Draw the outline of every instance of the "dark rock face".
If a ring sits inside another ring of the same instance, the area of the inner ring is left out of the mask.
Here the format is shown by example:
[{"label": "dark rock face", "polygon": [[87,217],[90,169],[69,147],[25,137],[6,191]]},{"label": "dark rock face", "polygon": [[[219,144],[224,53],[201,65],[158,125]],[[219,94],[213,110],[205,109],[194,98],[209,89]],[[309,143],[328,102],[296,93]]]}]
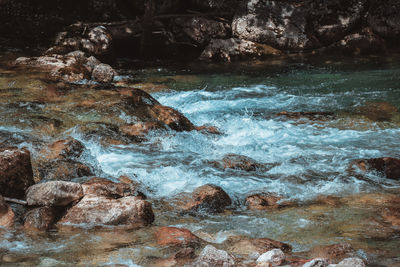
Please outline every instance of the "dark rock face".
[{"label": "dark rock face", "polygon": [[71,208],[59,222],[60,223],[65,223],[80,224],[85,223],[111,225],[125,225],[144,226],[150,224],[154,221],[154,216],[151,205],[150,203],[139,198],[135,197],[125,197],[117,199],[111,199],[111,198],[88,195],[83,198],[79,203]]},{"label": "dark rock face", "polygon": [[350,168],[354,170],[354,167],[356,167],[363,172],[372,171],[376,171],[382,173],[386,178],[390,179],[399,180],[400,178],[400,159],[388,157],[385,157],[381,158],[361,159],[352,161],[350,165]]},{"label": "dark rock face", "polygon": [[78,183],[59,181],[51,181],[45,183],[37,184],[29,187],[26,193],[26,198],[28,205],[33,206],[65,206],[83,197],[83,191],[82,186]]},{"label": "dark rock face", "polygon": [[372,1],[372,4],[370,8],[369,13],[367,20],[369,25],[375,33],[381,36],[390,40],[398,41],[400,38],[400,12],[399,14],[400,6],[400,2],[397,0],[388,0],[386,1]]},{"label": "dark rock face", "polygon": [[32,167],[30,157],[30,153],[27,149],[7,148],[0,148],[0,194],[4,196],[16,198],[23,198],[25,194],[25,190],[30,186],[34,184]]}]

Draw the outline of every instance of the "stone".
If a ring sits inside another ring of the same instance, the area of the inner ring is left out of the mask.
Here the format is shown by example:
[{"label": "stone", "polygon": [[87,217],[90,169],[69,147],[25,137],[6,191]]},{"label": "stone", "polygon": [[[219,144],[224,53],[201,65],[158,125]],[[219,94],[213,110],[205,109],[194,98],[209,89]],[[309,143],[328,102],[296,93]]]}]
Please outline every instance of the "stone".
[{"label": "stone", "polygon": [[115,183],[107,179],[103,178],[94,177],[82,184],[83,192],[85,196],[90,195],[106,197],[113,198],[120,198],[128,196],[140,196],[145,197],[142,193],[137,191],[137,185],[125,183],[123,182]]},{"label": "stone", "polygon": [[398,108],[387,102],[367,102],[356,110],[355,109],[355,113],[359,115],[364,116],[371,120],[376,121],[382,122],[385,121],[391,121],[393,116],[398,113]]},{"label": "stone", "polygon": [[309,252],[310,257],[315,258],[323,258],[337,263],[347,257],[352,256],[353,256],[355,252],[351,245],[347,243],[342,243],[344,244],[337,244],[322,246],[317,246],[311,249],[310,254]]},{"label": "stone", "polygon": [[32,210],[26,213],[24,221],[24,228],[27,230],[35,230],[39,231],[46,230],[50,229],[54,224],[56,220],[58,211],[53,207],[40,207]]},{"label": "stone", "polygon": [[88,34],[88,39],[93,43],[93,47],[89,46],[85,47],[88,51],[89,52],[93,54],[98,55],[104,54],[110,51],[112,43],[112,35],[108,32],[106,27],[104,26],[98,26],[91,29]]},{"label": "stone", "polygon": [[279,201],[283,199],[283,197],[281,196],[270,193],[264,193],[262,194],[254,194],[247,197],[246,198],[245,203],[249,210],[263,210],[272,208],[276,208],[280,207]]},{"label": "stone", "polygon": [[400,159],[388,157],[384,157],[380,158],[376,158],[364,159],[353,160],[350,164],[350,170],[354,172],[355,170],[359,170],[363,173],[373,171],[383,174],[386,178],[390,179],[399,180],[400,178]]},{"label": "stone", "polygon": [[110,65],[102,63],[95,66],[92,72],[92,77],[91,75],[92,80],[93,80],[100,83],[109,83],[113,81],[115,72],[113,68]]},{"label": "stone", "polygon": [[90,167],[76,160],[68,159],[57,159],[55,160],[38,162],[35,168],[35,176],[39,180],[56,180],[69,181],[72,179],[76,178],[89,176],[93,176],[93,173]]},{"label": "stone", "polygon": [[148,110],[151,117],[167,126],[171,129],[177,131],[190,131],[195,129],[195,127],[183,114],[176,110],[170,107],[159,105],[153,105],[155,106],[151,106]]},{"label": "stone", "polygon": [[223,189],[218,186],[207,184],[197,188],[190,194],[183,194],[173,201],[177,208],[185,212],[207,212],[216,213],[224,211],[225,207],[231,205],[231,200],[227,193]]},{"label": "stone", "polygon": [[343,260],[336,265],[336,267],[364,267],[366,266],[363,260],[359,258],[353,257],[355,258],[347,258]]},{"label": "stone", "polygon": [[47,160],[62,159],[72,159],[77,158],[81,155],[85,148],[83,144],[79,141],[75,139],[71,138],[66,138],[68,139],[59,140],[51,144],[47,147],[44,149],[40,150],[40,155],[45,157]]},{"label": "stone", "polygon": [[322,258],[316,258],[308,262],[301,266],[304,267],[327,267],[328,265],[328,263],[326,259]]},{"label": "stone", "polygon": [[89,56],[91,57],[88,57],[86,63],[84,65],[90,73],[91,72],[92,72],[95,67],[100,64],[102,63],[99,60],[93,56]]},{"label": "stone", "polygon": [[257,262],[258,264],[263,263],[271,263],[274,265],[278,266],[282,264],[285,260],[285,255],[282,250],[278,249],[273,249],[269,251],[264,253],[260,256],[258,257]]},{"label": "stone", "polygon": [[267,251],[274,249],[279,249],[284,252],[288,252],[292,251],[292,247],[288,244],[267,238],[255,238],[251,239],[246,237],[239,236],[237,237],[231,237],[226,241],[227,245],[230,249],[231,252],[237,254],[247,256],[257,253],[259,256]]},{"label": "stone", "polygon": [[191,247],[195,248],[200,246],[202,240],[186,229],[173,227],[160,227],[155,233],[156,240],[158,245],[163,246],[174,246],[187,247]]},{"label": "stone", "polygon": [[210,245],[207,245],[202,251],[199,256],[196,260],[193,266],[200,267],[206,266],[211,267],[228,267],[235,266],[235,261],[233,257],[229,255],[226,251],[216,249],[216,248]]},{"label": "stone", "polygon": [[26,148],[20,149],[12,147],[7,147],[5,148],[0,148],[0,194],[6,197],[19,198],[23,198],[25,194],[25,190],[30,186],[34,184],[32,167],[31,162],[30,153]]},{"label": "stone", "polygon": [[63,181],[51,181],[43,183],[34,185],[28,188],[26,194],[26,198],[28,205],[33,206],[66,206],[71,203],[82,198],[83,196],[83,191],[82,186],[78,183],[69,182]]},{"label": "stone", "polygon": [[149,133],[150,131],[160,129],[164,129],[164,128],[160,123],[154,122],[140,122],[138,123],[129,125],[125,125],[121,127],[120,126],[120,131],[125,134],[130,136],[143,137]]},{"label": "stone", "polygon": [[99,196],[87,195],[74,206],[68,210],[59,223],[78,224],[88,223],[89,224],[114,225],[145,226],[151,224],[154,220],[154,214],[150,203],[137,197],[132,196],[115,199]]},{"label": "stone", "polygon": [[212,39],[200,56],[199,59],[203,61],[229,62],[238,60],[259,59],[263,59],[272,56],[276,56],[281,54],[280,51],[268,45],[257,43],[252,41],[244,40],[236,38],[231,38],[227,39]]},{"label": "stone", "polygon": [[263,165],[257,162],[249,157],[241,155],[235,154],[227,154],[222,158],[221,163],[217,162],[213,163],[214,165],[222,167],[224,169],[228,169],[226,168],[232,169],[236,169],[246,171],[254,171],[258,169],[263,167]]},{"label": "stone", "polygon": [[[384,220],[390,223],[394,226],[400,226],[400,206],[399,204],[388,207],[386,207],[382,209],[381,214]],[[394,204],[396,204],[395,202]]]},{"label": "stone", "polygon": [[12,227],[14,224],[15,219],[15,215],[13,211],[9,205],[6,202],[2,196],[0,196],[0,227]]}]

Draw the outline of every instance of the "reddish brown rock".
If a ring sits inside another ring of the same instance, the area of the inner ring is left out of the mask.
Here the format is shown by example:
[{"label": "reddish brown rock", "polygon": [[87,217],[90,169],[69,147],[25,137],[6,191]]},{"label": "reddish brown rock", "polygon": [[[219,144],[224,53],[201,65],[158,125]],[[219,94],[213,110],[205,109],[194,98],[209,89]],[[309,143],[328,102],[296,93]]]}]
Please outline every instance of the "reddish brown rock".
[{"label": "reddish brown rock", "polygon": [[74,178],[89,176],[93,176],[93,173],[90,167],[78,161],[70,159],[57,159],[55,160],[47,161],[43,161],[38,163],[35,169],[35,179],[36,177],[40,180],[57,180],[68,181]]},{"label": "reddish brown rock", "polygon": [[149,109],[149,113],[151,117],[161,122],[166,125],[173,130],[178,131],[190,131],[195,129],[195,127],[183,114],[176,110],[170,107],[159,105],[154,105]]},{"label": "reddish brown rock", "polygon": [[247,171],[254,171],[258,169],[263,167],[263,165],[250,158],[246,156],[235,154],[226,154],[221,161],[221,162],[216,161],[210,162],[217,167],[219,167],[225,169],[229,168],[230,169],[237,169]]},{"label": "reddish brown rock", "polygon": [[0,194],[7,197],[19,198],[23,198],[25,194],[25,190],[30,186],[34,184],[32,167],[30,158],[30,154],[27,149],[7,148],[0,148]]},{"label": "reddish brown rock", "polygon": [[28,230],[36,230],[40,231],[43,230],[47,230],[51,228],[55,222],[57,215],[58,211],[55,208],[51,207],[40,207],[32,210],[26,213],[24,223],[24,228]]},{"label": "reddish brown rock", "polygon": [[337,207],[341,205],[342,203],[342,201],[340,197],[332,196],[326,196],[320,195],[322,196],[317,197],[313,203],[314,204],[324,205]]},{"label": "reddish brown rock", "polygon": [[275,194],[269,193],[263,193],[261,194],[254,194],[247,197],[246,198],[245,203],[250,210],[261,210],[273,208],[277,208],[281,206],[278,202],[283,199],[283,197]]},{"label": "reddish brown rock", "polygon": [[0,196],[0,227],[9,227],[13,226],[15,218],[15,215],[10,206],[7,204],[2,196]]},{"label": "reddish brown rock", "polygon": [[381,173],[387,178],[396,180],[400,179],[400,159],[388,157],[379,158],[363,159],[353,160],[350,164],[350,169],[354,171],[355,167],[356,167],[363,172],[376,171]]},{"label": "reddish brown rock", "polygon": [[385,102],[366,102],[364,105],[356,110],[356,114],[358,114],[366,117],[371,120],[376,121],[390,121],[395,114],[398,113],[398,108],[389,103]]},{"label": "reddish brown rock", "polygon": [[204,126],[197,126],[196,125],[195,130],[200,131],[206,133],[212,134],[216,134],[218,135],[222,134],[219,129],[213,126],[208,126],[202,125]]},{"label": "reddish brown rock", "polygon": [[186,247],[179,250],[179,251],[175,253],[171,256],[166,259],[162,259],[157,261],[153,264],[150,265],[153,267],[164,267],[185,266],[189,266],[190,262],[192,262],[195,257],[195,249],[190,247]]},{"label": "reddish brown rock", "polygon": [[327,259],[335,263],[339,262],[345,258],[351,257],[355,255],[355,250],[350,246],[352,245],[345,243],[341,244],[337,244],[324,246],[319,246],[315,247],[309,252],[309,256],[312,258],[322,258]]},{"label": "reddish brown rock", "polygon": [[267,238],[257,238],[251,239],[246,237],[240,236],[230,237],[226,242],[231,252],[241,255],[245,255],[247,256],[255,253],[262,254],[272,249],[279,249],[285,252],[289,252],[292,251],[292,247],[288,244]]},{"label": "reddish brown rock", "polygon": [[84,224],[83,223],[111,225],[120,225],[143,226],[150,224],[154,221],[154,216],[151,205],[149,202],[136,197],[125,197],[117,199],[89,195],[84,197],[81,201],[70,209],[68,211],[60,221],[59,223]]},{"label": "reddish brown rock", "polygon": [[179,209],[186,212],[196,211],[215,212],[222,212],[225,208],[227,206],[231,205],[231,200],[227,193],[217,186],[209,184],[197,188],[190,194],[183,194],[174,201],[174,203],[177,207]]},{"label": "reddish brown rock", "polygon": [[384,208],[381,213],[384,220],[389,222],[394,226],[400,226],[400,205],[396,205],[398,206],[393,206]]},{"label": "reddish brown rock", "polygon": [[78,183],[69,182],[61,181],[52,181],[44,183],[38,184],[29,187],[26,193],[26,198],[28,205],[33,206],[65,206],[83,197],[83,191],[82,186]]},{"label": "reddish brown rock", "polygon": [[124,134],[131,136],[135,136],[142,137],[148,134],[150,130],[155,130],[164,128],[160,123],[154,122],[140,122],[135,124],[122,126],[120,129]]},{"label": "reddish brown rock", "polygon": [[197,247],[201,245],[202,240],[186,229],[173,227],[161,227],[156,231],[155,235],[157,242],[158,245],[163,246],[171,246],[192,247]]},{"label": "reddish brown rock", "polygon": [[44,156],[47,160],[62,159],[66,158],[68,159],[75,158],[79,157],[82,153],[84,149],[84,145],[79,141],[75,139],[71,138],[67,138],[69,139],[59,140],[51,144],[40,152],[41,156]]},{"label": "reddish brown rock", "polygon": [[82,184],[84,195],[90,195],[107,197],[114,198],[119,198],[129,196],[138,196],[138,195],[142,196],[143,194],[137,191],[137,185],[125,183],[124,182],[116,183],[104,178],[95,177]]}]

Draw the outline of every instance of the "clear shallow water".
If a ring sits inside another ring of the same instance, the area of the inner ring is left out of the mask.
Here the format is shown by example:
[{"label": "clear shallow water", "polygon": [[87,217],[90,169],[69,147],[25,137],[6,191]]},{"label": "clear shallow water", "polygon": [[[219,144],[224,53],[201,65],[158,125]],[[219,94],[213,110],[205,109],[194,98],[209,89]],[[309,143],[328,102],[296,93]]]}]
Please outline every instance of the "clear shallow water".
[{"label": "clear shallow water", "polygon": [[[391,180],[372,174],[362,181],[347,173],[348,163],[353,159],[385,156],[400,157],[400,121],[397,116],[390,122],[376,122],[353,114],[354,110],[368,102],[384,101],[400,108],[400,65],[398,60],[388,58],[352,61],[316,62],[274,62],[253,66],[212,67],[209,71],[201,66],[161,68],[122,72],[124,77],[131,77],[131,83],[162,85],[163,91],[151,93],[162,104],[178,109],[196,125],[206,124],[218,127],[223,135],[209,135],[198,132],[152,132],[145,142],[126,145],[111,145],[100,142],[98,134],[89,137],[77,126],[89,122],[123,125],[135,120],[118,107],[111,112],[82,109],[79,103],[97,92],[89,92],[78,89],[55,96],[48,94],[48,99],[56,100],[55,104],[49,104],[43,94],[49,91],[47,82],[40,80],[40,75],[25,76],[5,69],[0,71],[0,86],[2,95],[0,132],[12,133],[19,146],[28,146],[36,156],[38,142],[55,140],[70,135],[83,142],[87,149],[82,159],[95,167],[96,175],[115,179],[124,174],[141,183],[155,208],[156,218],[155,225],[170,225],[188,228],[208,241],[221,244],[230,236],[269,237],[292,244],[296,252],[306,250],[317,244],[330,244],[345,241],[366,252],[376,247],[387,257],[396,257],[400,243],[398,231],[383,224],[376,210],[368,207],[351,205],[338,208],[314,206],[263,212],[246,211],[243,202],[246,196],[255,192],[275,192],[297,201],[311,200],[321,195],[352,196],[359,193],[386,192],[400,188],[400,182]],[[156,248],[147,228],[138,233],[130,232],[110,237],[108,231],[56,232],[39,236],[1,230],[0,249],[6,249],[11,253],[25,253],[33,256],[27,263],[47,261],[46,256],[65,262],[88,266],[112,263],[147,266],[150,256],[163,256],[163,252]],[[164,209],[160,200],[167,200],[182,192],[189,192],[199,186],[208,183],[219,185],[233,198],[234,203],[228,214],[179,217],[173,212]],[[267,171],[246,172],[238,170],[219,170],[208,161],[219,160],[230,152],[251,157],[261,163],[273,163],[278,165]],[[282,111],[328,111],[337,114],[336,118],[322,121],[290,120],[275,115]],[[48,121],[57,119],[65,123],[59,132],[37,135],[37,128],[41,127],[42,116]],[[106,104],[112,101],[112,96],[101,95],[100,100]],[[370,221],[370,217],[379,217],[377,226]]]}]

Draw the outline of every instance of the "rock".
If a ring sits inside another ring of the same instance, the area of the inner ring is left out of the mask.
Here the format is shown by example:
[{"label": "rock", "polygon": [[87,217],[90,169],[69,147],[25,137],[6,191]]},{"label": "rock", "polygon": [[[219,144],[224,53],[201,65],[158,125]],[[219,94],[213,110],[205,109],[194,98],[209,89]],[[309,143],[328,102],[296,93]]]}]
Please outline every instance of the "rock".
[{"label": "rock", "polygon": [[57,159],[55,160],[38,162],[35,168],[35,176],[39,180],[57,180],[68,181],[74,178],[89,176],[93,176],[93,173],[90,167],[78,161],[69,159]]},{"label": "rock", "polygon": [[400,159],[388,157],[379,158],[363,159],[353,160],[350,164],[350,170],[353,171],[357,169],[364,173],[370,171],[375,171],[383,174],[386,178],[390,179],[399,180],[400,178]]},{"label": "rock", "polygon": [[368,24],[376,34],[393,41],[398,40],[400,36],[400,15],[398,11],[400,7],[400,2],[396,0],[389,0],[385,1],[373,1],[369,10],[367,20]]},{"label": "rock", "polygon": [[261,194],[254,194],[247,197],[246,198],[245,203],[250,210],[263,210],[273,208],[277,208],[281,206],[278,202],[284,198],[281,196],[270,193],[263,193]]},{"label": "rock", "polygon": [[289,252],[292,251],[292,247],[288,244],[267,238],[258,238],[250,239],[246,237],[242,237],[231,237],[226,241],[231,252],[236,254],[248,256],[256,253],[258,256],[270,250],[275,249],[279,249],[285,252]]},{"label": "rock", "polygon": [[392,206],[383,208],[381,212],[381,214],[384,219],[384,220],[389,222],[394,226],[400,226],[400,205],[397,204],[397,205]]},{"label": "rock", "polygon": [[194,249],[190,247],[186,247],[179,250],[179,251],[175,253],[171,256],[166,259],[164,258],[149,266],[156,267],[164,267],[185,266],[190,266],[189,263],[196,257],[195,253],[195,249]]},{"label": "rock", "polygon": [[161,105],[158,101],[149,94],[146,92],[140,89],[130,88],[125,88],[120,91],[121,95],[124,95],[128,96],[128,104],[127,102],[128,107],[136,109],[139,107],[146,106]]},{"label": "rock", "polygon": [[194,266],[199,267],[207,266],[212,267],[226,267],[235,266],[235,262],[233,257],[229,255],[226,251],[220,250],[218,250],[214,247],[210,245],[207,245],[196,260],[194,264]]},{"label": "rock", "polygon": [[100,64],[102,63],[99,60],[93,56],[89,56],[91,57],[88,57],[86,63],[84,65],[89,72],[92,72],[95,67]]},{"label": "rock", "polygon": [[155,235],[158,245],[163,246],[170,246],[191,247],[195,248],[201,245],[202,240],[186,229],[173,227],[161,227],[156,231]]},{"label": "rock", "polygon": [[19,149],[12,147],[6,148],[0,148],[0,194],[7,197],[18,198],[23,198],[25,194],[25,190],[30,186],[34,184],[32,166],[31,164],[30,153],[26,148]]},{"label": "rock", "polygon": [[100,83],[109,83],[113,81],[115,72],[113,68],[110,65],[102,63],[95,66],[92,72],[92,80],[96,81]]},{"label": "rock", "polygon": [[235,154],[227,154],[222,158],[221,162],[213,162],[211,163],[217,167],[219,167],[225,169],[229,168],[230,169],[235,169],[247,171],[254,171],[258,169],[263,167],[263,165],[250,158],[246,156]]},{"label": "rock", "polygon": [[85,44],[84,46],[87,50],[88,52],[93,54],[98,55],[104,54],[110,51],[112,43],[112,35],[108,32],[106,27],[102,26],[98,26],[98,27],[93,28],[89,31],[88,36],[89,40],[93,43],[93,47],[89,45],[85,47]]},{"label": "rock", "polygon": [[72,159],[77,158],[81,155],[85,148],[83,144],[79,141],[75,139],[71,138],[66,138],[68,139],[59,140],[51,144],[47,147],[44,149],[40,150],[40,155],[45,157],[47,160],[62,159]]},{"label": "rock", "polygon": [[44,183],[38,184],[29,187],[26,193],[26,198],[28,205],[33,206],[65,206],[83,197],[83,191],[82,186],[78,183],[69,182],[61,181],[52,181]]},{"label": "rock", "polygon": [[307,119],[313,121],[321,121],[330,120],[334,119],[334,113],[332,112],[293,112],[283,111],[276,114],[276,115],[280,117],[285,117],[290,119],[294,119],[298,120],[303,119]]},{"label": "rock", "polygon": [[227,193],[217,186],[208,184],[196,188],[191,194],[183,194],[174,201],[177,208],[185,212],[210,212],[214,213],[222,212],[225,208],[227,206],[231,205],[231,200]]},{"label": "rock", "polygon": [[222,22],[217,21],[213,20],[203,17],[193,17],[191,18],[179,18],[175,20],[176,25],[180,30],[184,32],[185,35],[189,37],[189,39],[197,45],[203,46],[207,44],[212,39],[222,39],[227,38],[229,34],[229,29],[228,31],[229,26]]},{"label": "rock", "polygon": [[120,198],[128,196],[139,196],[146,198],[142,193],[137,191],[137,187],[133,184],[129,184],[121,182],[119,183],[115,183],[107,179],[95,177],[85,182],[82,186],[84,195],[89,195],[106,197],[113,198]]},{"label": "rock", "polygon": [[213,126],[208,126],[202,125],[204,126],[197,126],[196,125],[195,130],[210,134],[214,134],[218,135],[222,134],[219,129]]},{"label": "rock", "polygon": [[282,1],[270,1],[248,0],[234,17],[232,23],[232,30],[235,37],[272,46],[281,50],[303,50],[317,47],[319,43],[310,31],[307,19],[309,15],[310,8],[309,3]]},{"label": "rock", "polygon": [[231,38],[229,39],[215,39],[211,40],[209,44],[202,53],[199,58],[200,60],[209,61],[222,61],[229,62],[237,60],[255,59],[257,58],[262,59],[271,56],[281,55],[280,51],[268,45],[261,44],[247,40],[243,40],[235,38]]},{"label": "rock", "polygon": [[364,105],[356,110],[355,111],[356,114],[364,116],[371,120],[376,121],[391,121],[393,116],[398,113],[398,108],[389,103],[385,102],[366,102]]},{"label": "rock", "polygon": [[257,262],[258,264],[267,263],[271,263],[274,265],[278,266],[282,264],[285,260],[285,255],[282,250],[278,249],[273,249],[265,253],[263,253],[259,258],[258,256]]},{"label": "rock", "polygon": [[364,261],[359,258],[346,258],[337,264],[336,267],[364,267],[366,266],[364,262]]},{"label": "rock", "polygon": [[322,258],[316,258],[304,264],[302,267],[327,267],[328,265],[328,261],[327,263],[326,259]]},{"label": "rock", "polygon": [[130,196],[117,199],[87,195],[68,211],[59,222],[65,224],[65,223],[78,224],[88,223],[93,224],[116,225],[144,226],[150,224],[154,221],[154,216],[151,205],[150,203],[137,197]]},{"label": "rock", "polygon": [[183,114],[176,110],[170,107],[159,105],[154,105],[149,108],[149,112],[151,117],[166,125],[171,129],[177,131],[190,131],[195,129],[195,127]]},{"label": "rock", "polygon": [[122,132],[127,135],[132,136],[139,137],[143,137],[153,130],[162,129],[164,128],[162,124],[155,122],[140,122],[135,124],[127,125],[120,127],[121,132]]},{"label": "rock", "polygon": [[338,262],[344,259],[344,258],[353,256],[355,252],[351,245],[347,243],[342,243],[344,244],[338,244],[323,246],[317,246],[312,249],[309,254],[311,258],[323,258],[329,260],[333,262]]},{"label": "rock", "polygon": [[55,222],[58,214],[59,212],[53,207],[40,207],[29,211],[25,216],[24,223],[24,228],[28,230],[47,230],[51,228]]},{"label": "rock", "polygon": [[60,80],[71,83],[75,83],[86,79],[87,81],[91,77],[90,73],[87,68],[83,65],[79,64],[72,64],[74,65],[70,65],[51,71],[50,75],[53,79],[58,80]]},{"label": "rock", "polygon": [[11,208],[6,202],[2,196],[0,196],[0,227],[10,227],[14,225],[15,217],[15,215]]},{"label": "rock", "polygon": [[321,205],[325,205],[329,206],[338,207],[342,204],[342,201],[340,197],[333,196],[329,196],[321,195],[322,196],[318,196],[312,203],[312,204]]}]

